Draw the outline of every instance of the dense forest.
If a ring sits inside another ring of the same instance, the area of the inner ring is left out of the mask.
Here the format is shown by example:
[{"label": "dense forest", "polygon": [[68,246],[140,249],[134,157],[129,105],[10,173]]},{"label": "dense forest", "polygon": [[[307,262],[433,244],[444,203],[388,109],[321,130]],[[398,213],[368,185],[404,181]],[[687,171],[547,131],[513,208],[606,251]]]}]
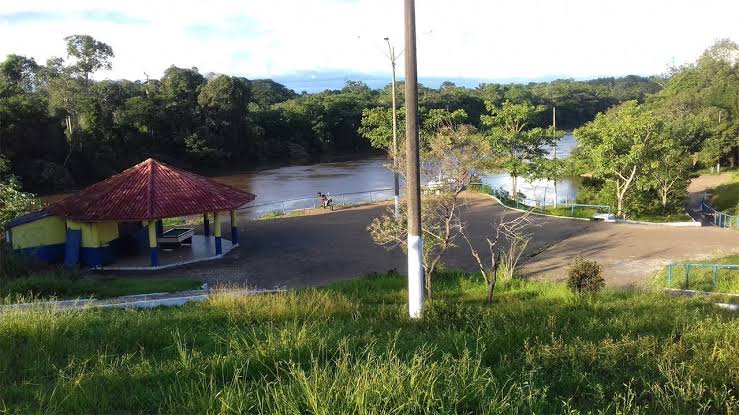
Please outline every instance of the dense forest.
[{"label": "dense forest", "polygon": [[[14,173],[23,189],[36,192],[60,191],[80,187],[104,178],[149,157],[201,172],[215,169],[241,169],[276,163],[299,163],[339,156],[363,154],[374,150],[360,133],[363,111],[377,107],[390,108],[390,85],[380,90],[372,90],[361,82],[349,82],[340,90],[329,90],[313,94],[295,92],[269,79],[254,80],[221,74],[200,74],[197,68],[168,67],[161,79],[131,80],[93,80],[96,71],[111,68],[114,51],[106,44],[87,35],[67,36],[67,59],[53,58],[42,64],[27,56],[8,55],[0,65],[0,175]],[[507,101],[557,109],[559,128],[577,128],[614,105],[631,100],[642,102],[649,96],[660,91],[666,79],[628,76],[581,81],[564,79],[543,83],[515,84],[482,84],[476,88],[464,88],[447,81],[437,89],[419,86],[421,114],[435,109],[464,110],[471,125],[479,126],[487,105],[499,105]],[[542,111],[534,123],[545,128],[551,121],[549,112]],[[401,81],[399,88],[399,106],[403,102]]]}]

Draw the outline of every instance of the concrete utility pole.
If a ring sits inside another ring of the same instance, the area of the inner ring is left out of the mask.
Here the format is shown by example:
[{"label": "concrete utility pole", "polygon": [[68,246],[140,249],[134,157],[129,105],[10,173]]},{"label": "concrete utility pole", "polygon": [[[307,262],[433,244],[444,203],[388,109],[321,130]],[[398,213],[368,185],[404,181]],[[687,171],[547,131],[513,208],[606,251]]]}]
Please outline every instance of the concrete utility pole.
[{"label": "concrete utility pole", "polygon": [[384,38],[388,45],[389,55],[392,67],[392,114],[393,144],[393,150],[394,182],[394,197],[395,219],[399,218],[400,214],[399,207],[400,200],[399,195],[399,178],[397,156],[397,116],[396,93],[396,59],[395,50],[391,45],[388,37]]},{"label": "concrete utility pole", "polygon": [[405,87],[406,127],[407,177],[406,177],[408,208],[408,286],[409,313],[411,318],[420,318],[423,306],[424,292],[423,245],[421,230],[421,203],[418,116],[417,60],[416,51],[415,0],[404,0],[405,19]]},{"label": "concrete utility pole", "polygon": [[[557,178],[555,176],[554,185],[554,207],[556,210],[558,203],[557,182]],[[553,107],[552,116],[553,114],[553,128],[556,135],[556,107]],[[556,163],[557,157],[557,142],[554,143],[553,159]]]}]

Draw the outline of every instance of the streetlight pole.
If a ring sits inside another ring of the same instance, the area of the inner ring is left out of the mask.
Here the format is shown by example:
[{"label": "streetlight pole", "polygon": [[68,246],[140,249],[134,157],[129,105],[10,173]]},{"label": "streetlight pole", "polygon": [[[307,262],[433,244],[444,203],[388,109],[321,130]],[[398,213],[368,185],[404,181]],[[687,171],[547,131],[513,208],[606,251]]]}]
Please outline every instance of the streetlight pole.
[{"label": "streetlight pole", "polygon": [[408,290],[409,312],[411,318],[419,318],[422,312],[424,292],[423,245],[421,233],[421,208],[419,142],[418,119],[418,91],[416,45],[415,0],[404,0],[405,28],[405,86],[407,174],[406,178],[408,213]]},{"label": "streetlight pole", "polygon": [[[555,173],[554,184],[554,208],[556,209],[558,204],[557,179],[556,175]],[[556,134],[556,107],[552,107],[552,114],[553,118],[552,123],[553,129],[553,133]],[[554,144],[553,158],[556,167],[557,153],[557,147],[558,143],[556,141]]]},{"label": "streetlight pole", "polygon": [[399,207],[400,200],[399,195],[399,179],[397,155],[397,116],[396,93],[396,56],[394,50],[389,41],[388,37],[384,38],[388,45],[389,55],[392,68],[392,117],[393,141],[392,151],[394,172],[394,197],[395,219],[399,218],[400,214]]}]

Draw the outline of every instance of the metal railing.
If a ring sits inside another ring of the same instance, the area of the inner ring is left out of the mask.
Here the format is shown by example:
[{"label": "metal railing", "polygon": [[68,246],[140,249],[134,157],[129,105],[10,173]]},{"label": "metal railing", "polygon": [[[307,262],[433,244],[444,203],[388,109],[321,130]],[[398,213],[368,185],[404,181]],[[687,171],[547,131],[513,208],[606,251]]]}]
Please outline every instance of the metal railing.
[{"label": "metal railing", "polygon": [[691,270],[707,269],[711,269],[711,288],[716,289],[718,282],[718,276],[719,270],[725,269],[730,270],[739,270],[739,264],[713,264],[691,263],[674,263],[667,266],[667,273],[666,277],[667,287],[671,287],[675,268],[684,267],[684,283],[683,285],[684,289],[689,289],[690,285],[690,276]]},{"label": "metal railing", "polygon": [[701,211],[704,217],[708,215],[712,216],[713,222],[714,225],[721,228],[732,229],[739,229],[739,214],[735,215],[729,214],[730,213],[716,211],[716,210],[706,203],[706,193],[704,192],[700,207],[701,207]]},{"label": "metal railing", "polygon": [[583,204],[571,203],[567,200],[563,203],[548,203],[542,200],[529,199],[524,197],[520,197],[513,198],[508,191],[498,188],[497,189],[482,183],[473,183],[469,185],[472,190],[489,194],[497,198],[503,206],[529,210],[540,213],[553,214],[552,209],[562,209],[564,212],[569,211],[571,217],[577,217],[578,210],[585,210],[593,213],[607,213],[610,217],[611,211],[611,207],[607,205]]},{"label": "metal railing", "polygon": [[[258,218],[270,215],[278,216],[285,215],[290,212],[317,208],[321,207],[321,202],[318,196],[297,198],[242,207],[239,211],[248,213],[251,218]],[[379,189],[357,192],[334,194],[327,193],[326,195],[334,206],[348,206],[390,200],[394,197],[394,188]]]},{"label": "metal railing", "polygon": [[739,215],[731,215],[727,213],[714,211],[713,217],[714,221],[714,225],[722,228],[733,229],[739,229]]}]

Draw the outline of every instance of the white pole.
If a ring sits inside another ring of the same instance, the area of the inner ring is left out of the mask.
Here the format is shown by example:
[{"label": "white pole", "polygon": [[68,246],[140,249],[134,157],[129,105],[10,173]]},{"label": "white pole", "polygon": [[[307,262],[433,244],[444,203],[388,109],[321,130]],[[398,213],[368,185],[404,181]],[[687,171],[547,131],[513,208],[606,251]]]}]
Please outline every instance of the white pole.
[{"label": "white pole", "polygon": [[423,243],[421,235],[414,235],[408,234],[408,288],[409,314],[411,318],[420,318],[424,301],[424,288],[423,261],[422,255],[423,249]]}]

